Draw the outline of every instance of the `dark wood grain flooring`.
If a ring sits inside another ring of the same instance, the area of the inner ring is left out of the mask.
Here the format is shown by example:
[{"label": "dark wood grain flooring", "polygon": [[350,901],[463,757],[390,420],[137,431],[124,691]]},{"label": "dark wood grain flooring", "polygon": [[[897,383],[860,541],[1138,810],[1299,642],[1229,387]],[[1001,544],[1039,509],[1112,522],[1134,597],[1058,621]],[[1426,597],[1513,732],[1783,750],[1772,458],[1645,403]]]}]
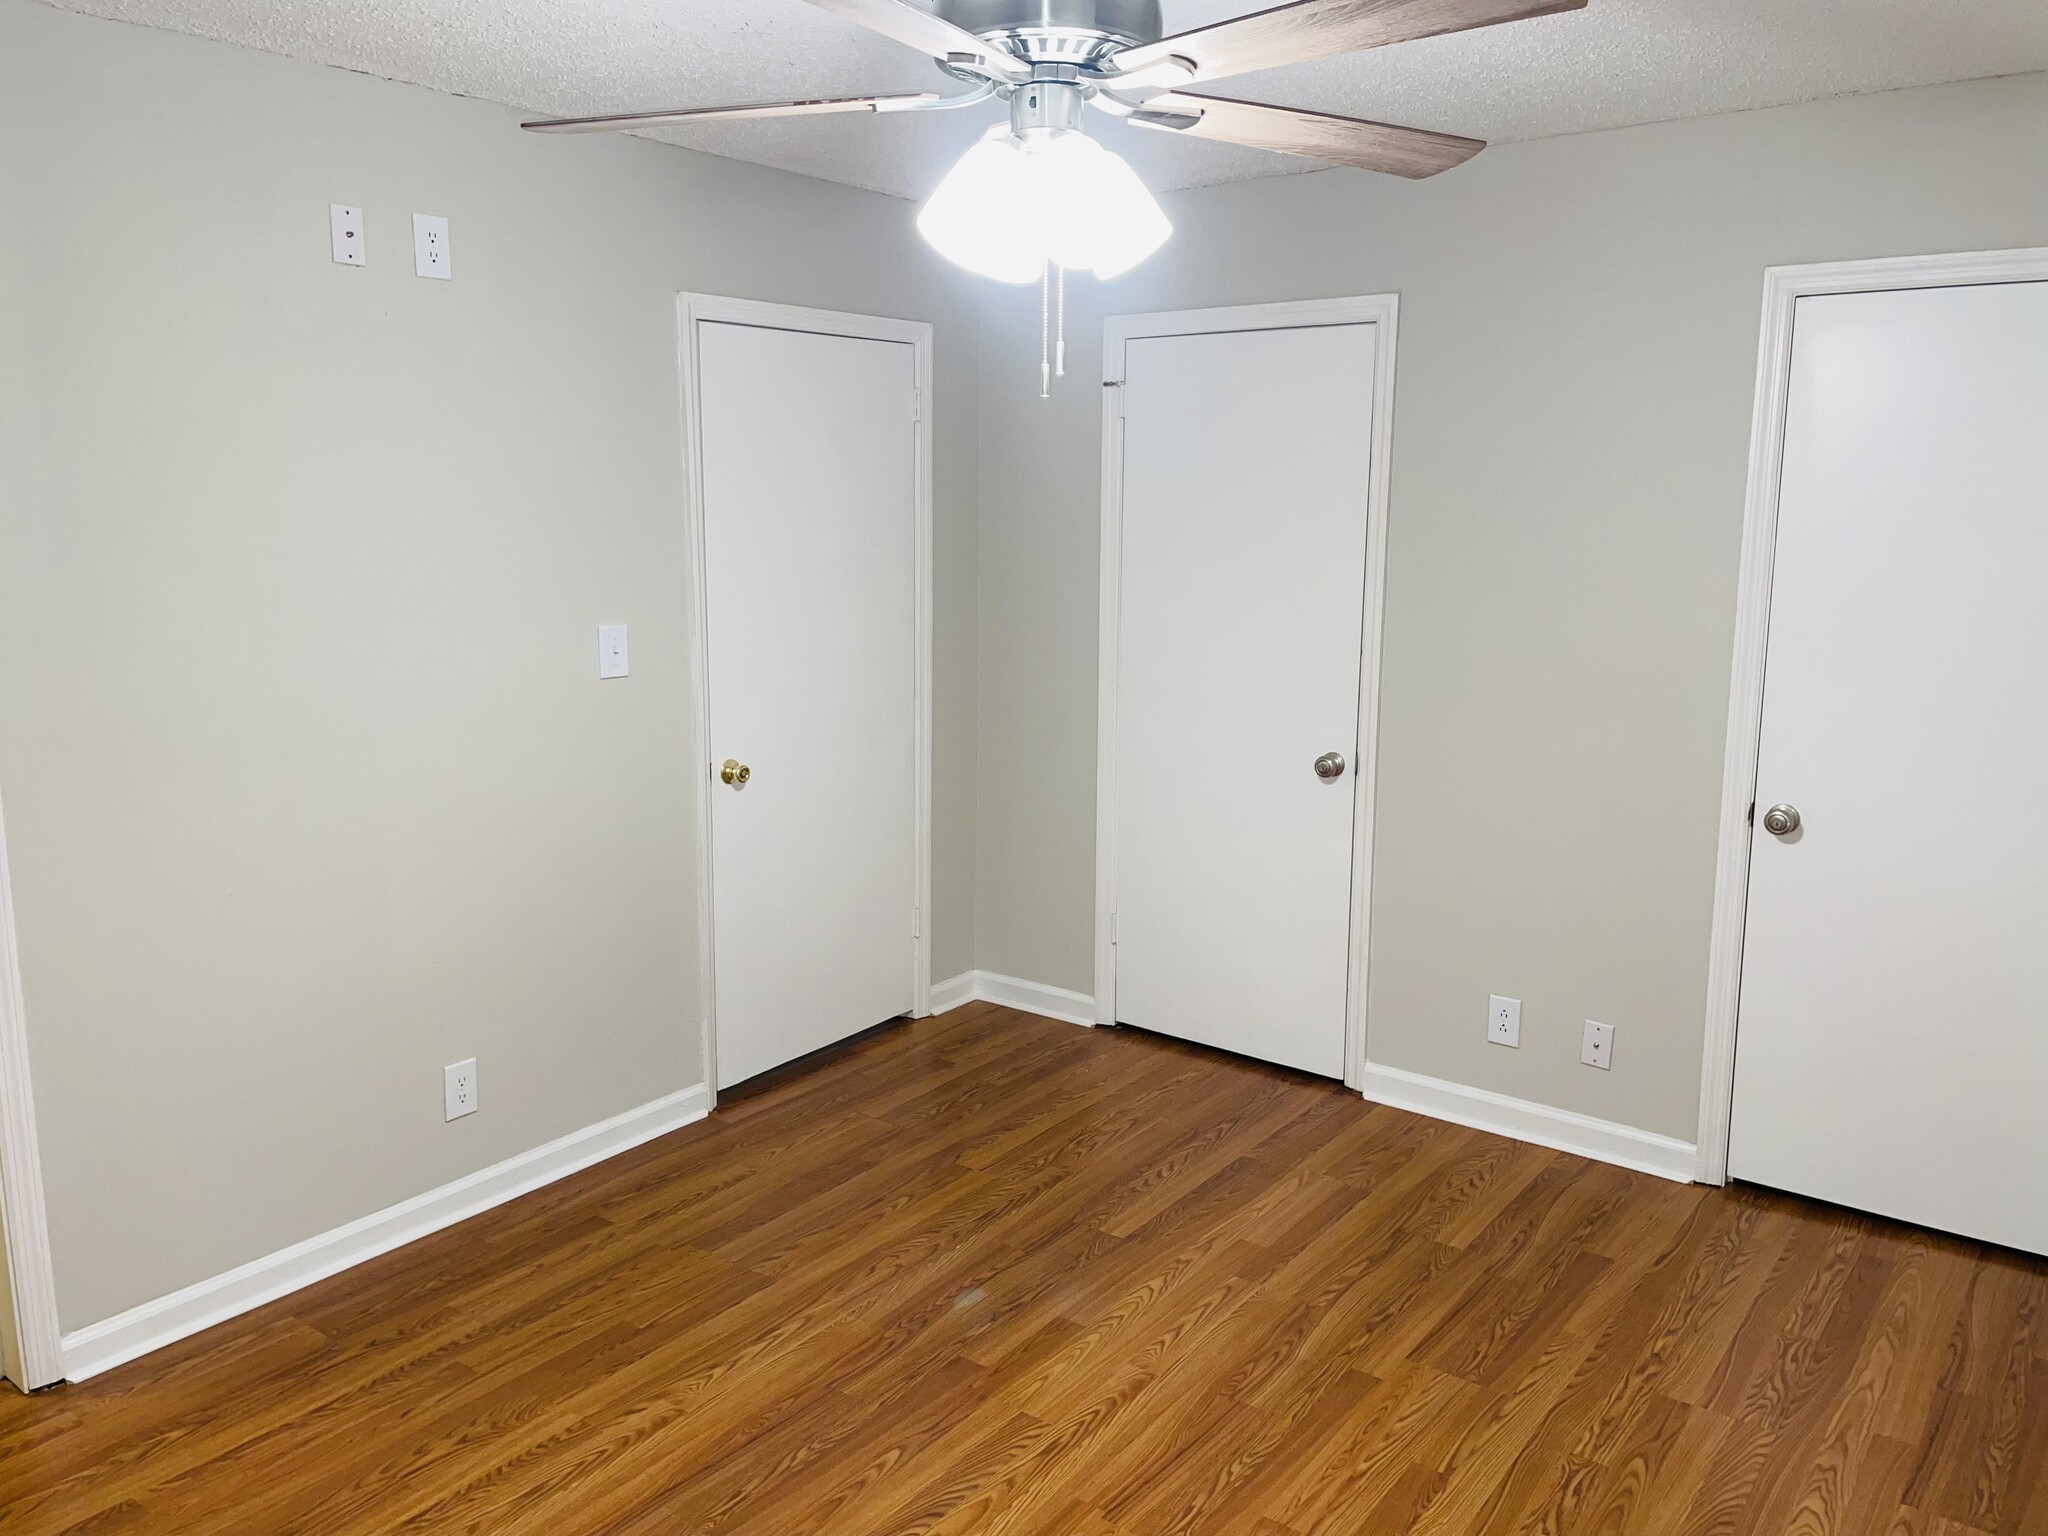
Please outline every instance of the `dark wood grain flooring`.
[{"label": "dark wood grain flooring", "polygon": [[1621,1536],[2048,1534],[2048,1264],[1783,1197],[1681,1186],[1364,1103],[1339,1087],[1127,1031],[1090,1031],[982,1005],[879,1033],[729,1099],[711,1119],[106,1376],[30,1399],[0,1392],[0,1527],[10,1536],[56,1533],[748,1533],[1338,1536]]}]

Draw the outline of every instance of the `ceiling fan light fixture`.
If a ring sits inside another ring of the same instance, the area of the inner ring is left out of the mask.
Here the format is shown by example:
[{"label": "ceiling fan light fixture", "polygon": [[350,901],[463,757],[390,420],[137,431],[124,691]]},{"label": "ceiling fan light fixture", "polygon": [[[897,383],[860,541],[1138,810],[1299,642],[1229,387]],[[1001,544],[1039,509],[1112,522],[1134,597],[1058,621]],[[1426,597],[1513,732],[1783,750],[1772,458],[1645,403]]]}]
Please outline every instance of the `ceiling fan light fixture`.
[{"label": "ceiling fan light fixture", "polygon": [[922,237],[945,258],[980,276],[1011,284],[1041,283],[1041,396],[1064,370],[1065,274],[1070,268],[1113,279],[1150,257],[1173,233],[1163,210],[1128,164],[1080,131],[1090,104],[1142,127],[1418,179],[1449,170],[1486,147],[1477,139],[1185,90],[1236,75],[1584,8],[1589,0],[1291,0],[1180,33],[1165,35],[1159,0],[810,0],[826,11],[927,56],[950,77],[972,88],[946,95],[910,92],[536,120],[522,126],[541,133],[578,133],[676,126],[740,119],[956,111],[999,97],[1009,106],[1010,124],[990,129],[949,171],[915,218]]},{"label": "ceiling fan light fixture", "polygon": [[1171,234],[1171,225],[1156,201],[1125,161],[1077,130],[1017,132],[997,124],[950,170],[916,218],[920,233],[942,256],[979,275],[1010,283],[1028,283],[1042,277],[1048,263],[1109,278],[1129,270],[1157,250]]}]

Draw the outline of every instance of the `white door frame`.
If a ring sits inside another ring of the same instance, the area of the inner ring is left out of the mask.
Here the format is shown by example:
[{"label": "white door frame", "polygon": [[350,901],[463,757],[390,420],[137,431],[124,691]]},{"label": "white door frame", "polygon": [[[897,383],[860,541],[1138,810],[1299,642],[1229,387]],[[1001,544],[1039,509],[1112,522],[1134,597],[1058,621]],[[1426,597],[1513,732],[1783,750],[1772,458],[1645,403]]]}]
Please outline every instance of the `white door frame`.
[{"label": "white door frame", "polygon": [[851,314],[689,292],[678,294],[678,337],[684,455],[685,525],[695,619],[692,629],[696,753],[703,775],[696,790],[697,880],[700,1006],[705,1084],[711,1106],[716,1104],[716,1015],[712,824],[709,689],[698,332],[699,324],[709,322],[908,344],[913,350],[915,399],[911,405],[915,460],[914,776],[915,912],[913,947],[913,1011],[919,1018],[930,1013],[933,638],[933,583],[931,382],[933,326],[927,322]]},{"label": "white door frame", "polygon": [[1385,294],[1109,317],[1104,325],[1103,381],[1095,924],[1095,1022],[1113,1025],[1116,1014],[1115,774],[1123,500],[1125,343],[1141,338],[1353,324],[1374,325],[1375,363],[1369,482],[1362,488],[1367,516],[1350,925],[1345,1014],[1344,1082],[1355,1090],[1363,1088],[1373,822],[1375,802],[1387,505],[1390,470],[1398,295]]},{"label": "white door frame", "polygon": [[5,838],[4,810],[0,810],[0,1222],[5,1234],[0,1260],[7,1265],[21,1388],[29,1391],[62,1380],[64,1369],[27,1041],[25,1007]]},{"label": "white door frame", "polygon": [[1726,1184],[1751,844],[1751,820],[1756,785],[1782,462],[1797,299],[1806,296],[2048,280],[2048,247],[1773,267],[1765,271],[1760,345],[1738,592],[1708,975],[1697,1153],[1699,1182]]}]

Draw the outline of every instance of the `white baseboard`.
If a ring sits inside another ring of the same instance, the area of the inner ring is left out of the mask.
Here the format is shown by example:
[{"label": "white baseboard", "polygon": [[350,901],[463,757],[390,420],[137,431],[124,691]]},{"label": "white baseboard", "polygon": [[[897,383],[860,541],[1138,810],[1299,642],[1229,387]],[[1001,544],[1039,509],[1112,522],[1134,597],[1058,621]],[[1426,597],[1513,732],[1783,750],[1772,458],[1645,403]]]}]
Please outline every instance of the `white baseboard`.
[{"label": "white baseboard", "polygon": [[61,1337],[65,1378],[78,1382],[264,1304],[705,1117],[710,1102],[707,1087],[701,1083],[580,1130],[455,1181]]},{"label": "white baseboard", "polygon": [[1698,1168],[1695,1145],[1651,1132],[1447,1081],[1367,1062],[1362,1093],[1367,1100],[1681,1182],[1693,1182]]},{"label": "white baseboard", "polygon": [[932,986],[930,990],[930,1012],[934,1015],[946,1013],[975,1000],[976,972],[969,971]]},{"label": "white baseboard", "polygon": [[1094,1023],[1094,999],[1088,994],[999,974],[977,970],[961,974],[931,988],[931,1007],[934,1014],[946,1012],[972,1001],[986,1001],[1070,1023],[1092,1027]]},{"label": "white baseboard", "polygon": [[[1693,1182],[1698,1169],[1695,1145],[1629,1126],[1369,1062],[1365,1067],[1363,1094],[1368,1100],[1681,1182]],[[979,970],[956,976],[931,988],[932,1013],[943,1013],[973,1001],[987,1001],[1075,1024],[1094,1025],[1093,999],[1088,994]]]},{"label": "white baseboard", "polygon": [[977,980],[975,995],[984,1000],[1066,1022],[1092,1027],[1094,1023],[1094,998],[1089,994],[1013,977],[981,971],[975,973]]}]

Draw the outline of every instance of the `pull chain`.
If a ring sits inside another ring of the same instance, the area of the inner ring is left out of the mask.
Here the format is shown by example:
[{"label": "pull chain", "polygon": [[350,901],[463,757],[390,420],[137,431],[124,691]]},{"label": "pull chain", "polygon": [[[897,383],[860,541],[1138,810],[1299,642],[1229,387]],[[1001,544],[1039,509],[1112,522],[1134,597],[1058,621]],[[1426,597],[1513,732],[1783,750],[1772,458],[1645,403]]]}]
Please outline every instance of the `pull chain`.
[{"label": "pull chain", "polygon": [[1041,273],[1041,398],[1050,398],[1050,380],[1056,376],[1063,377],[1065,372],[1065,269],[1048,263]]},{"label": "pull chain", "polygon": [[1065,339],[1065,267],[1059,267],[1057,279],[1057,312],[1055,354],[1055,375],[1064,377]]},{"label": "pull chain", "polygon": [[1051,276],[1049,267],[1041,272],[1041,398],[1049,398],[1051,369],[1050,356],[1050,298]]}]

